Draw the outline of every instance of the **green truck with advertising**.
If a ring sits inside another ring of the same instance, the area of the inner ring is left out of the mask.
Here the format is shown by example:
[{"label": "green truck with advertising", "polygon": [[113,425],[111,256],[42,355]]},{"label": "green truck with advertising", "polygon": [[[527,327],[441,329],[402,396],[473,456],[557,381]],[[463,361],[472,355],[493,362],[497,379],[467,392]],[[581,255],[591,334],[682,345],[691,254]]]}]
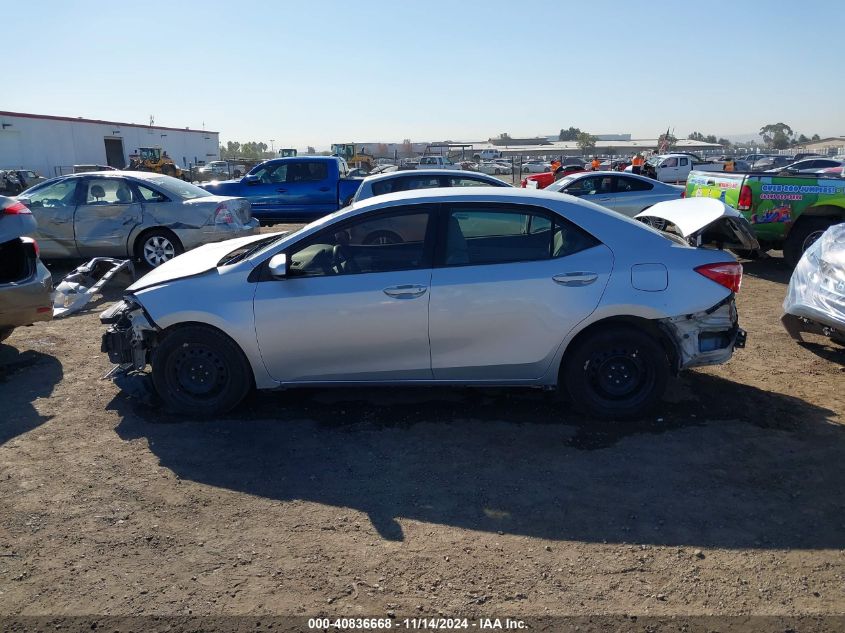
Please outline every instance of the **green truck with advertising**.
[{"label": "green truck with advertising", "polygon": [[763,250],[783,249],[785,259],[790,266],[795,266],[803,253],[828,227],[845,221],[845,175],[784,175],[764,173],[721,173],[694,171],[688,177],[685,197],[715,197],[741,212],[752,226]]}]

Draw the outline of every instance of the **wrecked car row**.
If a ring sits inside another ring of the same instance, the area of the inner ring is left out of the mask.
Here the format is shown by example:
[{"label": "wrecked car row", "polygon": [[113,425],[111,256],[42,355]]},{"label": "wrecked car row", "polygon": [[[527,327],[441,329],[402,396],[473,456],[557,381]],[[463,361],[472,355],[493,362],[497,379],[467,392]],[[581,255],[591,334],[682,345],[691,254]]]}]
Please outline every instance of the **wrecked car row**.
[{"label": "wrecked car row", "polygon": [[[203,192],[194,209],[205,209],[208,228],[222,215],[237,215],[234,239],[206,244],[174,259],[176,252],[127,289],[124,299],[100,315],[108,328],[101,346],[116,366],[110,374],[151,370],[154,387],[171,409],[193,415],[219,415],[235,406],[253,386],[262,389],[346,385],[402,385],[520,386],[567,391],[576,406],[596,417],[620,418],[641,415],[659,401],[669,375],[689,367],[726,362],[747,337],[739,325],[735,297],[741,285],[742,267],[725,249],[750,253],[760,248],[744,215],[719,200],[703,197],[657,203],[631,220],[595,204],[555,193],[475,186],[406,191],[365,199],[290,234],[257,235],[247,209]],[[35,232],[32,210],[65,208],[69,223],[84,222],[85,207],[109,207],[120,186],[127,186],[130,204],[141,204],[141,221],[124,229],[127,243],[145,231],[142,187],[161,189],[173,179],[152,174],[127,176],[116,172],[106,184],[102,173],[60,179],[27,192],[26,201],[11,202],[17,214],[29,217],[16,236]],[[49,273],[26,278],[41,282],[39,313],[9,325],[0,309],[0,334],[8,335],[8,327],[76,312],[122,269],[134,273],[130,260],[98,257],[74,270],[56,288],[51,311]],[[789,332],[816,331],[843,339],[839,316],[797,309],[792,301],[794,320],[783,320]],[[843,236],[838,234],[808,252],[808,260],[827,272],[840,305],[845,273],[829,273]],[[808,290],[819,277],[815,270],[798,267],[804,281],[793,280],[807,305]],[[37,192],[60,184],[72,195],[64,200]],[[88,247],[73,234],[78,256]],[[105,204],[88,204],[90,194]],[[155,222],[164,214],[146,213]]]}]

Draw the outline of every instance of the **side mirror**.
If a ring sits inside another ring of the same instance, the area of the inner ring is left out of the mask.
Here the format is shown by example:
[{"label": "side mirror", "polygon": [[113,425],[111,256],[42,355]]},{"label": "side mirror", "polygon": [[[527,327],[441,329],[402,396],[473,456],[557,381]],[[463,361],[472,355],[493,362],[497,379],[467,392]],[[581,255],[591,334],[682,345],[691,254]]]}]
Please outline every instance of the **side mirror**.
[{"label": "side mirror", "polygon": [[278,253],[269,260],[268,269],[271,276],[276,279],[284,279],[287,275],[287,258],[285,253]]},{"label": "side mirror", "polygon": [[243,182],[247,185],[255,185],[260,184],[260,178],[256,175],[247,175],[243,178]]}]

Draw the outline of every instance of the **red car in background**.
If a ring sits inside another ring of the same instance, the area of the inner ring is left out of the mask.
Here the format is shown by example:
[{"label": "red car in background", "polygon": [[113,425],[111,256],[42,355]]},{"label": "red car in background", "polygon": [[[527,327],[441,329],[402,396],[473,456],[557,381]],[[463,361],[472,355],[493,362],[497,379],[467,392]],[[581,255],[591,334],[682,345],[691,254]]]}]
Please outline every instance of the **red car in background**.
[{"label": "red car in background", "polygon": [[[554,173],[550,171],[542,173],[530,175],[523,179],[520,186],[523,188],[529,188],[543,189],[551,184],[555,181]],[[564,165],[562,167],[561,176],[566,176],[575,173],[586,171],[581,165]]]}]

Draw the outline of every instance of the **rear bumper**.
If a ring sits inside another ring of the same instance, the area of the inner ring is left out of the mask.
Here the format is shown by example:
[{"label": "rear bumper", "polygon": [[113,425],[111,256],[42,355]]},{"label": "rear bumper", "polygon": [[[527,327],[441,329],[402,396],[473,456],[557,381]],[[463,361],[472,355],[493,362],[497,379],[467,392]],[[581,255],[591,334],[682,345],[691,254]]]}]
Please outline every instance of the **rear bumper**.
[{"label": "rear bumper", "polygon": [[51,320],[53,312],[52,299],[52,275],[39,259],[37,260],[35,274],[24,282],[5,285],[0,291],[0,328],[30,325],[35,322]]},{"label": "rear bumper", "polygon": [[211,225],[196,229],[178,229],[174,231],[187,251],[202,245],[260,233],[260,223],[254,216],[249,222],[243,225],[239,224],[230,224]]},{"label": "rear bumper", "polygon": [[747,333],[739,327],[735,298],[732,293],[725,299],[707,310],[697,313],[679,316],[659,321],[660,326],[674,344],[677,371],[693,367],[726,363],[732,356],[735,349],[746,347]]}]

